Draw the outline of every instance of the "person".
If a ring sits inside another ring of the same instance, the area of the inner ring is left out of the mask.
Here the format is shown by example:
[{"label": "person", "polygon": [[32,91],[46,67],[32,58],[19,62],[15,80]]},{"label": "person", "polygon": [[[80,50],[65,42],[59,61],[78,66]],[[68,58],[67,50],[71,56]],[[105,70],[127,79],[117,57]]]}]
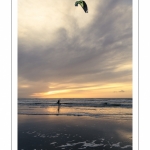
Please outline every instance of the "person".
[{"label": "person", "polygon": [[58,106],[60,104],[60,100],[58,100],[57,102]]},{"label": "person", "polygon": [[59,115],[60,106],[61,104],[60,103],[60,98],[57,102],[58,106],[58,110],[57,108],[58,112]]}]

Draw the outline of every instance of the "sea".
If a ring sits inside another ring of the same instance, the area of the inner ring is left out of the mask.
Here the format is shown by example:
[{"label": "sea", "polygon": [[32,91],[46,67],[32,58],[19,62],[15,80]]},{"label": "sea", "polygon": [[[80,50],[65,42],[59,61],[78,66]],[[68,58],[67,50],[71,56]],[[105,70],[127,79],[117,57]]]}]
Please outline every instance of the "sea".
[{"label": "sea", "polygon": [[[42,98],[19,98],[18,101],[18,114],[27,115],[59,115],[76,116],[80,116],[99,117],[112,117],[118,116],[122,118],[132,117],[132,98],[60,98],[62,99],[50,98],[46,99]],[[60,104],[58,106],[57,101],[60,100]]]},{"label": "sea", "polygon": [[[60,98],[62,99],[54,98],[45,99],[43,98],[19,98],[18,101],[18,150],[63,150],[61,149],[70,150],[84,149],[89,150],[132,150],[132,98]],[[60,100],[60,104],[56,104],[58,100]]]}]

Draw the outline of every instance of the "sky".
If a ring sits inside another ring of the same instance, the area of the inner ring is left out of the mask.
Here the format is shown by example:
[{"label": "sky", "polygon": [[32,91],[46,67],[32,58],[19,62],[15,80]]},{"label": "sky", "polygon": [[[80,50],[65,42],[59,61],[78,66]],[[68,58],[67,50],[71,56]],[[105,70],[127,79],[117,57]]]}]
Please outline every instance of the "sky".
[{"label": "sky", "polygon": [[128,98],[132,97],[132,0],[86,0],[88,7],[88,13],[85,13],[80,6],[75,7],[75,1],[71,0],[18,0],[18,97],[21,98],[25,97],[36,98]]}]

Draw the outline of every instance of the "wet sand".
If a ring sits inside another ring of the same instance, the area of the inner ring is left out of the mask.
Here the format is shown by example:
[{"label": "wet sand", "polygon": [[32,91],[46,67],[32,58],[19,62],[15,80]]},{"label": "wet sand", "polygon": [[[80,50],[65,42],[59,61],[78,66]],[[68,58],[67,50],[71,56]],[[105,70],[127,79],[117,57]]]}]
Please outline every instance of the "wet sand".
[{"label": "wet sand", "polygon": [[132,118],[128,117],[126,118],[120,119],[120,117],[113,118],[100,117],[96,118],[96,117],[83,116],[49,115],[18,115],[18,150],[64,150],[76,150],[80,149],[93,150],[132,150]]}]

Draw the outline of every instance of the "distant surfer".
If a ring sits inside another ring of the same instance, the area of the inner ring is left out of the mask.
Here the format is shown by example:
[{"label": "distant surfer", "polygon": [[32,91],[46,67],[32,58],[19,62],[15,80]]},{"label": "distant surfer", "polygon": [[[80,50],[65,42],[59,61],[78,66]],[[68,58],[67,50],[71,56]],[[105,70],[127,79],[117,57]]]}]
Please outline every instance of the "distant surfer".
[{"label": "distant surfer", "polygon": [[57,104],[60,105],[60,100],[59,101],[58,99]]}]

